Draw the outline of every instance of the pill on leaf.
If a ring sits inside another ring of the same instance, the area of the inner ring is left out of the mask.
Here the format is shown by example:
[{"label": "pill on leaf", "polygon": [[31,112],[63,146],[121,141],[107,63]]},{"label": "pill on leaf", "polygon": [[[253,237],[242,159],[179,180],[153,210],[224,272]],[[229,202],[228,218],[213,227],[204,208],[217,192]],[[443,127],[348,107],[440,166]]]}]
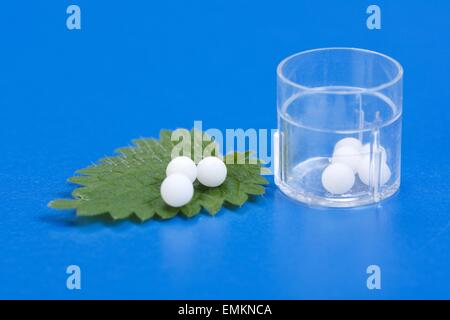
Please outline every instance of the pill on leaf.
[{"label": "pill on leaf", "polygon": [[206,157],[198,163],[197,170],[197,178],[199,182],[203,185],[210,187],[216,187],[220,185],[225,181],[227,174],[227,168],[223,161],[216,157]]},{"label": "pill on leaf", "polygon": [[192,181],[186,176],[182,174],[175,173],[166,177],[161,185],[160,191],[163,201],[170,206],[175,207],[180,207],[190,202],[193,196],[194,192]]},{"label": "pill on leaf", "polygon": [[193,160],[188,157],[184,156],[180,156],[171,160],[168,165],[166,169],[166,175],[169,176],[176,173],[179,174],[183,174],[189,178],[191,182],[194,182],[197,176],[197,168]]}]

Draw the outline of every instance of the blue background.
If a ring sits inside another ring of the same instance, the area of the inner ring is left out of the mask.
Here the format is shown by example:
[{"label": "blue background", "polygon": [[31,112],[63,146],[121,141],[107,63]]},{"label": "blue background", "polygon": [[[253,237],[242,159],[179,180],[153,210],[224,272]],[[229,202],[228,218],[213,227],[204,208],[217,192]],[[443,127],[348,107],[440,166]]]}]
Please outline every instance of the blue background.
[{"label": "blue background", "polygon": [[[1,147],[0,170],[0,298],[288,298],[450,298],[450,216],[449,147],[450,1],[375,1],[382,9],[382,30],[369,31],[366,27],[368,1],[134,1],[122,2],[77,0],[73,1],[3,2],[0,11],[0,129]],[[157,136],[160,128],[192,127],[194,120],[202,120],[204,128],[274,128],[276,124],[276,65],[286,56],[306,49],[330,46],[352,46],[380,51],[400,61],[405,69],[404,90],[402,185],[398,194],[376,207],[347,210],[323,210],[313,209],[288,199],[271,184],[265,195],[237,210],[224,209],[215,217],[202,214],[190,220],[178,218],[168,221],[110,223],[78,219],[71,213],[47,209],[47,201],[68,195],[73,187],[64,181],[74,172],[139,136]],[[69,31],[66,27],[66,7],[74,2],[82,9],[82,30]],[[82,271],[82,291],[66,289],[66,266],[78,264]],[[368,290],[366,268],[372,264],[380,265],[382,272],[382,290]]]}]

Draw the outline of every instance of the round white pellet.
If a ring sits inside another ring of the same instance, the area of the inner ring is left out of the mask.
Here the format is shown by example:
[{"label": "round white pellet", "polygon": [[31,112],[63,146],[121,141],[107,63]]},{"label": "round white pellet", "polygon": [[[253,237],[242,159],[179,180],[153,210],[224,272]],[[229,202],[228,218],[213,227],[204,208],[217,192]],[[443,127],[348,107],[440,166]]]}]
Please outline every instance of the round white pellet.
[{"label": "round white pellet", "polygon": [[[374,153],[378,151],[379,152],[381,152],[381,162],[386,162],[387,158],[387,154],[385,149],[381,146],[379,148],[374,145],[373,147],[373,151]],[[364,144],[361,149],[361,155],[364,156],[370,156],[371,147],[369,142],[368,144]]]},{"label": "round white pellet", "polygon": [[186,175],[176,173],[172,174],[165,178],[160,188],[161,196],[165,203],[173,207],[180,207],[190,202],[193,196],[194,192],[193,184],[190,179]]},{"label": "round white pellet", "polygon": [[166,169],[166,175],[169,176],[176,173],[181,174],[183,174],[189,178],[191,182],[194,182],[197,176],[197,168],[193,160],[188,157],[184,156],[180,156],[175,158],[170,161]]},{"label": "round white pellet", "polygon": [[333,194],[343,194],[349,191],[353,187],[355,180],[355,176],[353,171],[348,165],[341,163],[333,163],[324,169],[321,179],[323,187],[329,192]]},{"label": "round white pellet", "polygon": [[[369,185],[370,173],[370,156],[363,156],[359,166],[358,169],[358,174],[359,178],[365,185]],[[391,176],[391,171],[389,167],[386,162],[382,162],[381,164],[380,173],[380,185],[384,185],[387,181],[388,182]],[[374,173],[373,177],[374,181],[375,184],[378,178],[378,177],[375,170],[372,169]]]},{"label": "round white pellet", "polygon": [[359,151],[361,149],[362,145],[361,141],[355,138],[349,137],[348,138],[344,138],[338,141],[335,145],[334,150],[336,150],[340,148],[345,146],[350,147],[352,147]]},{"label": "round white pellet", "polygon": [[350,146],[342,146],[334,151],[332,159],[332,163],[343,163],[347,165],[356,173],[356,172],[358,168],[361,157],[360,150],[354,147]]},{"label": "round white pellet", "polygon": [[216,157],[206,157],[198,163],[197,168],[197,178],[199,182],[203,185],[210,187],[216,187],[220,185],[225,181],[227,174],[227,170],[226,166],[222,160]]}]

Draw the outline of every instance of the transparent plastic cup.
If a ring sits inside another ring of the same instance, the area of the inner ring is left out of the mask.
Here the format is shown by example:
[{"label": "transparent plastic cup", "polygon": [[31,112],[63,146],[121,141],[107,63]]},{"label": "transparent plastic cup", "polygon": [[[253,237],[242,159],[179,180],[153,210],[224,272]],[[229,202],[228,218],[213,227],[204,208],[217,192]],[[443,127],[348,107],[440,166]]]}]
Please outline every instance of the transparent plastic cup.
[{"label": "transparent plastic cup", "polygon": [[[294,199],[314,206],[339,207],[352,207],[376,203],[394,194],[400,187],[401,151],[402,93],[403,69],[397,61],[385,55],[368,50],[352,48],[325,48],[301,52],[288,57],[279,64],[277,71],[277,100],[278,130],[274,137],[275,161],[275,182],[282,192]],[[348,168],[352,169],[353,179]]]}]

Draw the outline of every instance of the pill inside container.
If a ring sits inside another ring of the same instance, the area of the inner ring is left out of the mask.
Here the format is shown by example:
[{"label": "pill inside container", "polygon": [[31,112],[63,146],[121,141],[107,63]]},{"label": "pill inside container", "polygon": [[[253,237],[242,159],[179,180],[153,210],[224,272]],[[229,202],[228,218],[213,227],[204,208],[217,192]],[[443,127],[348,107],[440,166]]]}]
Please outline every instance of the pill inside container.
[{"label": "pill inside container", "polygon": [[330,207],[351,207],[375,203],[392,195],[397,191],[400,185],[401,135],[402,107],[402,85],[403,71],[400,64],[388,56],[368,50],[352,48],[325,48],[301,52],[288,57],[279,64],[277,71],[277,102],[278,130],[274,137],[275,183],[286,195],[299,201],[314,205]]}]

